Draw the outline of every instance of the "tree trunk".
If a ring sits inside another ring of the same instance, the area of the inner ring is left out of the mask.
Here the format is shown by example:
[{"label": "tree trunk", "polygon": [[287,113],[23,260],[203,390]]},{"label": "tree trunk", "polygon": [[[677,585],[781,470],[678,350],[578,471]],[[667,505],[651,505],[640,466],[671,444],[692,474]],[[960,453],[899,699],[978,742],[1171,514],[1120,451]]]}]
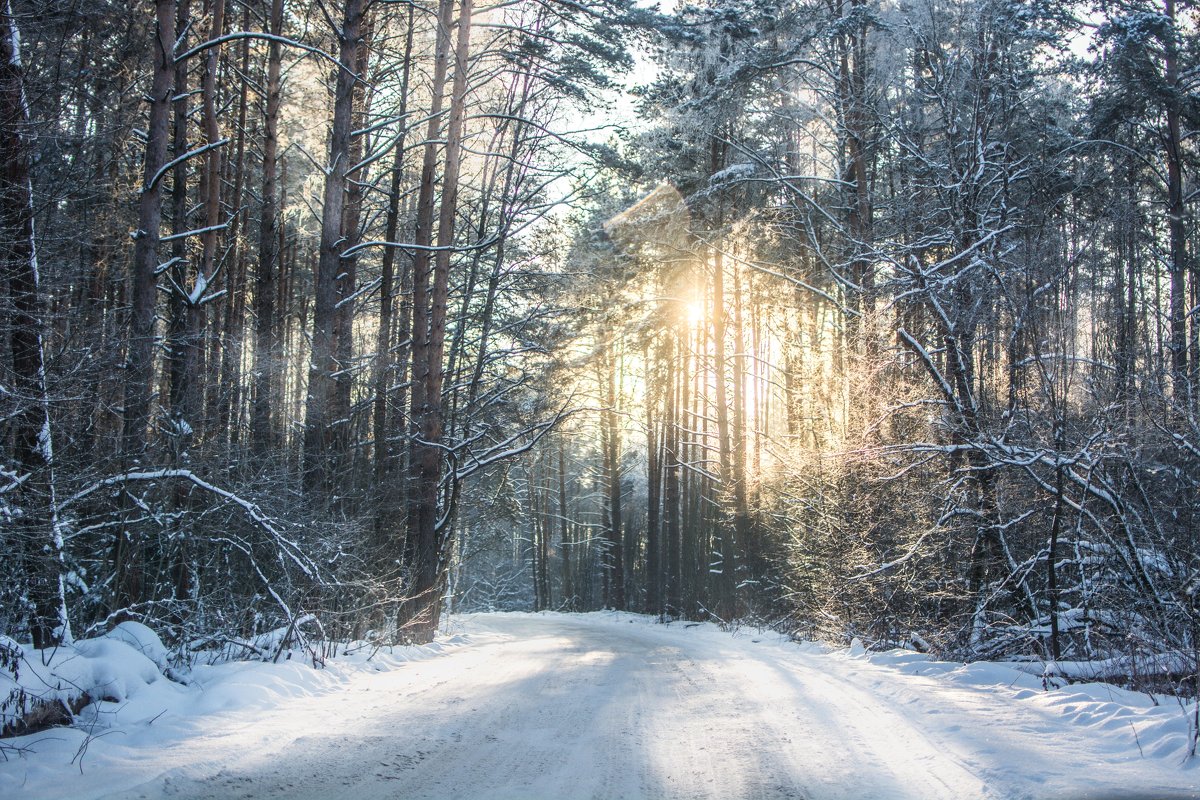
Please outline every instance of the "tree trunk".
[{"label": "tree trunk", "polygon": [[[207,325],[207,304],[210,288],[216,277],[218,266],[217,256],[218,228],[221,224],[221,205],[222,165],[219,124],[217,118],[217,78],[219,67],[220,47],[211,47],[205,54],[205,66],[202,82],[202,113],[206,144],[209,148],[205,154],[200,191],[205,211],[201,239],[201,260],[194,282],[188,289],[181,381],[182,420],[201,437],[210,420],[203,420],[205,405],[203,398],[213,382],[204,379],[197,390],[192,390],[195,375],[208,376],[205,364],[215,359],[205,359],[205,336]],[[220,37],[224,29],[225,0],[214,0],[211,10],[210,40]]]},{"label": "tree trunk", "polygon": [[[330,415],[331,439],[334,444],[332,456],[337,474],[348,475],[352,438],[352,394],[354,379],[354,327],[356,300],[358,255],[352,252],[359,243],[366,167],[357,167],[363,157],[366,134],[351,137],[346,177],[347,187],[341,238],[339,249],[350,254],[341,257],[335,288],[334,334],[336,371],[333,378],[333,400]],[[368,111],[369,96],[363,82],[368,73],[370,51],[371,23],[364,18],[362,35],[358,43],[354,67],[361,80],[355,83],[351,122],[352,130],[364,130]]]},{"label": "tree trunk", "polygon": [[746,384],[748,377],[743,309],[743,296],[741,284],[742,270],[736,264],[733,269],[733,329],[735,350],[731,365],[733,372],[732,476],[733,514],[737,546],[742,549],[738,554],[739,561],[744,557],[749,568],[753,568],[755,560],[754,544],[751,534],[752,521],[748,505],[747,452],[748,446]]},{"label": "tree trunk", "polygon": [[12,430],[14,467],[25,478],[12,501],[22,513],[13,520],[21,544],[27,596],[32,607],[29,625],[35,649],[54,647],[71,639],[64,588],[63,537],[56,510],[52,428],[45,373],[42,333],[42,303],[34,229],[34,210],[29,147],[25,132],[30,123],[25,90],[19,36],[10,3],[6,0],[0,23],[0,203],[0,225],[4,246],[0,248],[0,281],[7,285],[12,314],[9,321],[14,393],[21,399],[16,414],[7,421]]},{"label": "tree trunk", "polygon": [[569,504],[567,492],[567,480],[565,462],[565,442],[560,435],[558,445],[558,505],[560,529],[560,544],[562,563],[562,589],[564,610],[575,611],[578,604],[571,558],[574,547],[570,539],[570,523],[568,513]]},{"label": "tree trunk", "polygon": [[[412,377],[408,543],[411,549],[414,579],[408,626],[415,642],[432,641],[441,611],[442,542],[438,516],[443,464],[443,360],[451,252],[453,244],[467,84],[472,0],[461,0],[455,66],[437,232],[437,250],[431,275],[428,249],[418,249],[414,261]],[[419,247],[432,238],[433,190],[439,122],[449,51],[454,0],[440,0],[433,92],[418,201],[417,243]]]},{"label": "tree trunk", "polygon": [[335,339],[336,293],[337,278],[342,268],[342,232],[349,170],[354,166],[350,160],[353,108],[357,76],[354,71],[358,58],[365,0],[346,0],[342,30],[338,32],[339,56],[335,80],[334,108],[329,151],[329,163],[324,186],[319,256],[315,277],[311,354],[305,418],[304,455],[305,488],[311,493],[323,496],[329,493],[331,473],[330,452],[336,445],[330,412],[335,403],[336,343]]},{"label": "tree trunk", "polygon": [[[540,482],[535,488],[541,498],[538,505],[540,511],[537,550],[537,578],[540,609],[549,611],[553,606],[549,575],[549,558],[551,534],[553,530],[549,487],[545,484]],[[548,480],[549,471],[546,467],[545,450],[540,450],[538,458],[541,468],[538,473],[540,481]]]},{"label": "tree trunk", "polygon": [[1166,119],[1167,127],[1164,138],[1166,154],[1168,186],[1168,230],[1170,250],[1169,271],[1170,282],[1169,315],[1170,325],[1169,344],[1174,402],[1181,412],[1186,413],[1192,408],[1192,391],[1188,347],[1187,245],[1185,221],[1185,202],[1183,180],[1183,150],[1179,102],[1175,94],[1180,93],[1175,0],[1165,0],[1165,13],[1171,23],[1165,47],[1165,77],[1167,85]]},{"label": "tree trunk", "polygon": [[[154,364],[154,332],[158,258],[162,205],[162,169],[166,162],[174,71],[173,46],[175,39],[176,5],[174,0],[156,0],[156,31],[153,43],[153,73],[142,180],[130,283],[131,317],[125,374],[122,457],[126,470],[141,465],[146,457]],[[141,548],[132,538],[128,529],[123,526],[115,538],[113,553],[112,607],[119,610],[141,600],[143,592],[143,570]]]},{"label": "tree trunk", "polygon": [[603,566],[606,586],[605,607],[617,610],[625,610],[624,573],[624,553],[622,523],[621,450],[621,439],[617,406],[618,355],[614,343],[610,341],[606,343],[603,361],[605,392],[605,407],[602,412],[603,438],[603,454],[606,496],[604,514],[606,537]]},{"label": "tree trunk", "polygon": [[[233,209],[229,236],[229,262],[233,271],[227,275],[228,292],[225,298],[225,315],[218,401],[217,425],[222,437],[235,447],[240,440],[242,417],[242,370],[247,278],[247,263],[242,232],[248,214],[243,205],[245,185],[245,159],[246,143],[251,134],[247,129],[249,75],[250,71],[250,39],[242,39],[240,46],[240,86],[238,94],[238,114],[235,132],[237,138],[233,166],[233,186],[232,197],[227,204]],[[242,30],[249,30],[251,17],[249,4],[243,7]]]},{"label": "tree trunk", "polygon": [[[662,476],[661,462],[662,458],[660,426],[654,419],[656,391],[649,378],[652,355],[648,344],[643,353],[643,361],[646,365],[648,378],[644,394],[646,434],[647,474],[646,586],[646,601],[644,609],[646,613],[657,614],[662,611],[663,571],[662,566],[660,532],[660,515]],[[657,390],[669,396],[669,390],[664,386]],[[661,347],[657,357],[662,358]]]},{"label": "tree trunk", "polygon": [[[722,492],[730,492],[737,480],[735,471],[729,419],[729,406],[727,386],[727,361],[725,347],[725,333],[724,262],[723,255],[718,247],[711,250],[713,270],[712,337],[714,359],[715,407]],[[727,605],[726,612],[735,602],[736,584],[735,577],[736,525],[724,523],[721,530],[721,584],[722,602]]]},{"label": "tree trunk", "polygon": [[[168,294],[168,317],[166,339],[166,355],[169,373],[168,400],[172,422],[170,445],[173,457],[177,457],[188,448],[190,440],[185,427],[178,423],[185,418],[185,394],[188,384],[185,341],[187,312],[186,294],[183,289],[188,283],[189,264],[186,233],[189,229],[187,160],[179,158],[188,151],[189,97],[187,60],[179,60],[174,67],[173,152],[176,158],[172,171],[171,212],[172,231],[170,269],[173,285]],[[176,36],[183,36],[190,26],[190,0],[183,0],[177,5]]]},{"label": "tree trunk", "polygon": [[[394,267],[397,248],[388,245],[382,253],[379,326],[377,333],[374,383],[375,389],[373,414],[374,468],[375,481],[380,489],[387,483],[385,479],[393,468],[394,455],[388,443],[391,434],[388,409],[389,388],[393,379],[391,341],[395,284]],[[403,75],[400,90],[398,118],[399,128],[393,151],[385,229],[385,241],[395,243],[399,234],[401,184],[405,159],[405,144],[409,127],[407,118],[414,32],[414,6],[410,5],[408,9],[403,61]],[[395,505],[381,501],[379,515],[381,522],[385,515],[384,508],[392,509]],[[387,486],[387,495],[394,493],[394,487]]]},{"label": "tree trunk", "polygon": [[[276,314],[277,273],[283,256],[280,240],[280,208],[277,202],[278,125],[281,100],[281,77],[282,47],[279,41],[273,40],[268,44],[266,87],[266,103],[263,140],[263,176],[257,269],[254,294],[255,334],[254,369],[252,375],[251,440],[252,451],[260,457],[270,452],[276,444],[271,414],[278,411],[284,357],[280,350]],[[284,11],[284,0],[271,0],[269,31],[273,36],[281,36]]]}]

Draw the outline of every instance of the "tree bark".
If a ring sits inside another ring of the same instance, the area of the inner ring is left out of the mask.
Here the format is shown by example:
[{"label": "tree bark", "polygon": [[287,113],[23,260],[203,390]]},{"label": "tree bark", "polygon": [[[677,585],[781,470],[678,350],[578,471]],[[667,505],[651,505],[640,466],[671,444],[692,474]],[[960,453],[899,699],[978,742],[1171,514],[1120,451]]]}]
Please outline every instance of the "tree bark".
[{"label": "tree bark", "polygon": [[[221,180],[222,164],[219,123],[217,119],[217,78],[220,61],[220,47],[211,47],[205,54],[205,66],[202,81],[202,115],[206,144],[209,148],[205,154],[200,190],[204,208],[204,224],[201,235],[201,261],[186,299],[186,318],[183,342],[183,363],[180,369],[182,420],[202,437],[209,420],[200,418],[204,415],[206,392],[211,389],[212,380],[204,380],[197,391],[192,390],[195,375],[209,377],[205,365],[215,359],[205,359],[205,336],[207,325],[207,302],[211,285],[216,280],[217,266],[218,227],[221,223]],[[208,35],[210,40],[218,38],[224,31],[225,0],[214,0],[211,10],[211,23]]]},{"label": "tree bark", "polygon": [[626,606],[624,573],[625,569],[624,558],[621,463],[621,434],[617,409],[618,354],[614,342],[606,342],[602,366],[604,370],[605,406],[602,412],[603,438],[603,452],[606,498],[604,513],[606,537],[603,567],[606,580],[605,607],[623,611]]},{"label": "tree bark", "polygon": [[1171,373],[1174,403],[1184,414],[1192,408],[1192,390],[1188,346],[1188,297],[1186,283],[1188,268],[1183,177],[1183,150],[1179,101],[1175,96],[1181,92],[1179,79],[1176,12],[1176,0],[1165,0],[1165,13],[1171,24],[1164,47],[1164,65],[1167,88],[1165,145],[1168,183],[1168,231],[1170,256],[1169,265],[1170,291],[1169,302]]},{"label": "tree bark", "polygon": [[[354,379],[354,331],[356,302],[358,255],[352,252],[361,239],[360,232],[367,167],[357,167],[364,156],[366,133],[351,137],[348,162],[346,199],[339,250],[351,254],[342,256],[335,284],[336,306],[334,316],[334,331],[336,371],[333,380],[333,400],[330,414],[331,438],[334,444],[331,454],[337,474],[349,475],[352,432],[352,394]],[[351,130],[364,130],[370,97],[363,86],[369,67],[371,28],[370,19],[364,19],[354,64],[355,73],[362,79],[355,83],[351,120]],[[342,492],[349,488],[343,483]]]},{"label": "tree bark", "polygon": [[[437,251],[430,271],[430,250],[418,248],[414,261],[412,376],[408,542],[412,554],[413,580],[408,627],[415,642],[431,641],[440,618],[444,544],[439,519],[443,463],[443,361],[451,253],[453,241],[466,100],[472,0],[461,0],[453,84],[437,230]],[[419,248],[432,239],[433,193],[437,138],[449,51],[454,0],[440,0],[433,91],[418,203],[417,242]]]},{"label": "tree bark", "polygon": [[[272,413],[278,409],[284,357],[280,351],[276,315],[277,274],[283,254],[280,245],[280,208],[277,201],[279,190],[277,184],[278,126],[281,101],[281,76],[282,44],[274,39],[268,44],[266,85],[266,102],[263,139],[263,175],[257,270],[255,278],[254,304],[255,322],[255,348],[251,398],[251,450],[261,457],[272,450],[277,440],[272,423]],[[282,34],[284,0],[271,0],[268,29],[275,38]]]},{"label": "tree bark", "polygon": [[342,232],[349,170],[353,167],[350,157],[355,86],[359,76],[355,73],[363,24],[364,0],[345,0],[343,27],[338,33],[339,56],[335,79],[334,108],[329,149],[329,158],[323,195],[321,236],[314,291],[312,342],[305,420],[304,453],[305,488],[313,495],[326,496],[330,490],[330,452],[336,445],[330,412],[336,401],[335,373],[337,369],[335,330],[337,278],[342,268]]},{"label": "tree bark", "polygon": [[[227,273],[228,292],[225,298],[225,314],[217,412],[217,424],[220,435],[235,447],[241,439],[243,391],[242,370],[248,268],[242,233],[248,213],[243,203],[246,173],[246,144],[252,133],[247,128],[250,63],[250,39],[243,39],[240,44],[240,87],[238,93],[238,112],[235,130],[236,144],[233,165],[232,195],[227,205],[232,209],[228,238],[231,272]],[[243,6],[242,29],[249,30],[251,20],[249,4]]]},{"label": "tree bark", "polygon": [[[125,374],[122,457],[126,470],[137,466],[146,460],[155,354],[154,329],[158,258],[162,209],[162,169],[166,162],[174,69],[173,46],[175,39],[176,5],[174,0],[156,0],[155,31],[152,48],[153,72],[142,182],[130,282],[131,313]],[[141,547],[133,539],[128,528],[123,526],[115,538],[113,553],[112,607],[120,610],[140,600],[144,591]]]},{"label": "tree bark", "polygon": [[23,400],[9,423],[12,429],[14,466],[25,479],[15,494],[14,504],[22,513],[12,520],[21,544],[27,593],[32,609],[29,627],[35,649],[49,648],[72,640],[64,588],[63,536],[56,508],[52,425],[46,379],[42,333],[42,302],[34,228],[34,211],[29,148],[26,131],[30,123],[18,33],[10,2],[6,0],[0,20],[0,225],[0,282],[7,285],[12,314],[9,322],[14,394]]},{"label": "tree bark", "polygon": [[[727,385],[727,360],[725,346],[725,326],[724,259],[720,248],[715,246],[712,250],[713,284],[712,317],[711,322],[714,359],[715,406],[722,491],[732,491],[737,481],[735,469],[729,417],[729,405]],[[738,525],[726,522],[721,528],[721,581],[722,599],[727,611],[735,603],[736,583],[735,577],[736,529]]]},{"label": "tree bark", "polygon": [[[185,394],[188,384],[185,341],[187,312],[186,297],[183,289],[188,283],[189,264],[186,233],[189,229],[188,200],[188,162],[180,157],[188,151],[189,98],[188,85],[188,60],[177,61],[174,68],[173,139],[172,150],[177,160],[172,169],[171,212],[172,231],[170,269],[173,285],[168,294],[168,317],[165,347],[169,377],[168,402],[173,423],[171,449],[176,457],[186,449],[190,440],[179,421],[185,418]],[[190,0],[181,0],[176,7],[176,36],[183,36],[190,26]]]},{"label": "tree bark", "polygon": [[[392,365],[391,340],[395,286],[394,265],[397,248],[389,246],[384,249],[381,268],[379,327],[377,333],[374,385],[375,389],[373,414],[374,470],[376,484],[382,488],[394,466],[394,454],[387,442],[391,434],[388,409],[389,388],[394,377]],[[385,241],[395,242],[399,234],[401,185],[405,160],[405,144],[409,127],[407,119],[414,33],[414,6],[409,5],[408,10],[398,114],[399,128],[393,151],[385,229]],[[393,504],[381,502],[379,517],[384,518],[384,506],[391,508]],[[394,488],[389,486],[387,494],[391,494]]]},{"label": "tree bark", "polygon": [[[660,536],[662,469],[661,428],[664,421],[655,421],[655,405],[659,394],[670,394],[665,385],[656,389],[651,386],[650,373],[652,354],[648,343],[643,353],[643,360],[647,370],[647,383],[644,394],[646,437],[647,503],[646,558],[646,601],[644,609],[646,613],[657,614],[663,610],[662,598],[664,585],[662,563],[662,550]],[[662,359],[662,347],[657,356]]]},{"label": "tree bark", "polygon": [[666,347],[668,368],[664,403],[662,463],[659,468],[664,474],[664,491],[663,514],[665,521],[664,532],[666,605],[668,612],[674,615],[682,615],[684,610],[683,591],[685,577],[683,537],[691,532],[685,532],[684,518],[685,489],[684,466],[688,459],[685,435],[688,426],[685,420],[689,395],[690,377],[687,371],[688,358],[687,345],[689,333],[685,327],[685,336],[671,335]]},{"label": "tree bark", "polygon": [[565,461],[565,442],[560,435],[558,445],[558,506],[560,529],[560,544],[562,565],[561,574],[564,611],[575,611],[578,604],[572,565],[572,558],[574,546],[570,539],[569,501],[567,491],[567,479]]}]

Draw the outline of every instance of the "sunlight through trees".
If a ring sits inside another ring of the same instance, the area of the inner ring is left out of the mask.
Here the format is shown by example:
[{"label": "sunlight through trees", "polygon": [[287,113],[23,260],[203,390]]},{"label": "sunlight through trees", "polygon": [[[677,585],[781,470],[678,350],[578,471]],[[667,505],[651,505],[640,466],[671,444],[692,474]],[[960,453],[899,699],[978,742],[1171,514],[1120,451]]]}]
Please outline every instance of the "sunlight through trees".
[{"label": "sunlight through trees", "polygon": [[447,610],[621,608],[675,618],[772,625],[790,633],[975,657],[1143,659],[1162,684],[1194,683],[1200,627],[1197,492],[1200,470],[1200,278],[1194,217],[1200,49],[1195,8],[1169,0],[1081,4],[995,0],[719,0],[656,9],[628,1],[157,0],[147,3],[13,1],[4,8],[0,448],[0,633],[47,644],[135,619],[156,627],[184,661],[210,645],[305,621],[332,637],[428,642]]}]

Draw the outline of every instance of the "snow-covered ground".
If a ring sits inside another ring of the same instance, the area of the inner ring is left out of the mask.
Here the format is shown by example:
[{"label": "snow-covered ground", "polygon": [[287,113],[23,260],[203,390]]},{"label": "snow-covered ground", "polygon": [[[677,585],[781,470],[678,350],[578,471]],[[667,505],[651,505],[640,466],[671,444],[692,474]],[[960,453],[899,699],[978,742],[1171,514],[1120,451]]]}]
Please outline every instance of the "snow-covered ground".
[{"label": "snow-covered ground", "polygon": [[191,687],[160,680],[130,692],[123,705],[101,703],[93,732],[61,729],[10,741],[29,751],[0,764],[0,798],[170,797],[371,798],[829,798],[1066,798],[1200,798],[1200,768],[1187,757],[1188,721],[1180,704],[1091,683],[1045,692],[1040,679],[1000,665],[939,663],[915,653],[831,652],[752,632],[726,633],[708,625],[659,625],[636,615],[491,614],[452,618],[449,633],[433,646],[339,660],[320,672],[302,664],[229,664],[197,670]]}]

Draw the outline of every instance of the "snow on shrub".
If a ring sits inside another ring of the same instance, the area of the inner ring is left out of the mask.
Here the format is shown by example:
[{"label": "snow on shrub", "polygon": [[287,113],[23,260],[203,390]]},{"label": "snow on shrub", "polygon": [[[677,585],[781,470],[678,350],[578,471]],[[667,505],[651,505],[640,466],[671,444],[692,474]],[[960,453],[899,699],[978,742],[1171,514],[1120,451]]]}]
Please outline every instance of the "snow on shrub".
[{"label": "snow on shrub", "polygon": [[125,622],[104,636],[44,650],[37,650],[0,635],[0,736],[20,735],[55,725],[67,724],[84,706],[96,701],[126,702],[144,687],[159,681],[168,667],[166,649],[153,631],[141,623]]},{"label": "snow on shrub", "polygon": [[103,637],[118,640],[132,647],[157,665],[161,671],[169,668],[168,651],[154,631],[144,624],[133,621],[126,621],[119,624]]}]

